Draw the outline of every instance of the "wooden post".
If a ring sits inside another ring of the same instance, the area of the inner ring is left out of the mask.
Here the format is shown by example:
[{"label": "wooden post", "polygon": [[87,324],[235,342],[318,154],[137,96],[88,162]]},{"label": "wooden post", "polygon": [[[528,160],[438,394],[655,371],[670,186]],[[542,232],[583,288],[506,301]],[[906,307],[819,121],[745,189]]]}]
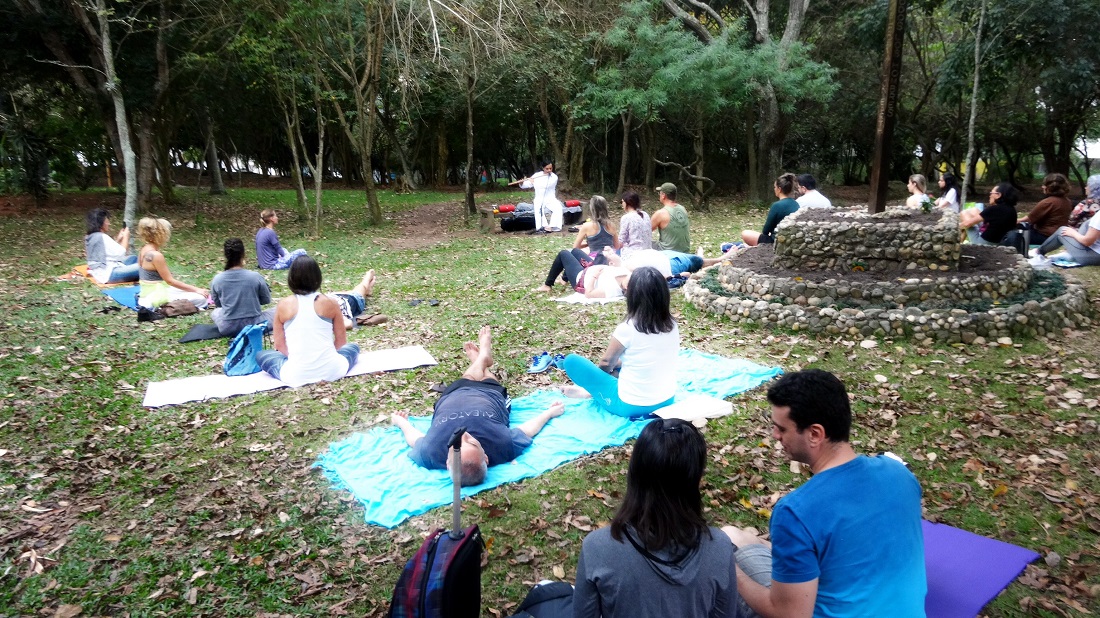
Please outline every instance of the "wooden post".
[{"label": "wooden post", "polygon": [[896,121],[897,105],[908,0],[890,0],[887,27],[887,31],[876,132],[874,152],[871,167],[871,189],[868,208],[871,213],[881,212],[885,210],[886,193],[888,186],[892,139]]}]

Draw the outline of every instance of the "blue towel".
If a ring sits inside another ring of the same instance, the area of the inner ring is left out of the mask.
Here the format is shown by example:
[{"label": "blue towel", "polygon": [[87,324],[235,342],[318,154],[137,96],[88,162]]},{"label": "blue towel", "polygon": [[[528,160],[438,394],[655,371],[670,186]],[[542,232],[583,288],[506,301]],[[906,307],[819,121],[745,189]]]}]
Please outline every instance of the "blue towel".
[{"label": "blue towel", "polygon": [[139,292],[139,285],[135,285],[130,286],[106,288],[100,289],[104,294],[124,306],[136,311],[138,309],[137,300],[137,296]]},{"label": "blue towel", "polygon": [[[427,470],[416,465],[407,455],[409,449],[399,429],[391,426],[353,435],[332,445],[316,462],[336,488],[350,491],[364,507],[366,522],[392,528],[411,517],[451,502],[453,491],[448,471]],[[462,488],[462,496],[468,496],[507,483],[533,477],[586,454],[597,452],[607,447],[621,445],[638,436],[647,421],[633,421],[604,412],[590,399],[567,399],[558,392],[538,391],[512,400],[511,422],[514,426],[527,421],[557,401],[565,402],[566,410],[562,416],[551,420],[524,453],[513,462],[490,467],[484,484]],[[781,369],[684,349],[678,358],[679,395],[702,394],[725,398],[755,387],[781,374]],[[412,425],[423,432],[430,427],[430,416],[409,418]]]}]

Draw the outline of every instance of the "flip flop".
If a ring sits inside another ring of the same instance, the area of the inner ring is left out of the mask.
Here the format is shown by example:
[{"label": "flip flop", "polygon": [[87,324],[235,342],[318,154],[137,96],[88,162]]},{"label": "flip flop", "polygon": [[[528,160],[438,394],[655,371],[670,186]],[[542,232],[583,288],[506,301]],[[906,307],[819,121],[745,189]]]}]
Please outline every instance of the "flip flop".
[{"label": "flip flop", "polygon": [[413,299],[408,302],[409,307],[415,307],[424,302],[420,299]]},{"label": "flip flop", "polygon": [[436,299],[429,299],[427,302],[429,306],[433,306],[432,307],[440,305],[440,301]]}]

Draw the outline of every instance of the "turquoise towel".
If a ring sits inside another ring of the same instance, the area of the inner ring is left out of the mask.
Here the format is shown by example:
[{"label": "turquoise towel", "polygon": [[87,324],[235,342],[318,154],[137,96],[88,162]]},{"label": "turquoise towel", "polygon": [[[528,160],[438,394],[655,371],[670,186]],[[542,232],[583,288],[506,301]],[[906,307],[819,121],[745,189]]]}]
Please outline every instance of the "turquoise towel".
[{"label": "turquoise towel", "polygon": [[[443,470],[427,470],[416,465],[407,455],[409,449],[399,429],[391,426],[353,435],[332,445],[316,462],[336,488],[349,490],[364,507],[366,522],[392,528],[411,517],[451,502],[453,491],[448,473]],[[633,421],[604,412],[590,399],[569,399],[556,392],[538,391],[512,400],[511,420],[514,427],[544,410],[554,401],[563,401],[567,408],[562,416],[551,420],[524,453],[513,462],[490,467],[484,484],[463,488],[462,495],[467,496],[507,483],[533,477],[574,459],[636,438],[647,421]],[[679,395],[702,394],[725,398],[755,387],[781,374],[781,369],[684,349],[678,359]],[[430,425],[430,416],[409,418],[417,430],[426,431]]]}]

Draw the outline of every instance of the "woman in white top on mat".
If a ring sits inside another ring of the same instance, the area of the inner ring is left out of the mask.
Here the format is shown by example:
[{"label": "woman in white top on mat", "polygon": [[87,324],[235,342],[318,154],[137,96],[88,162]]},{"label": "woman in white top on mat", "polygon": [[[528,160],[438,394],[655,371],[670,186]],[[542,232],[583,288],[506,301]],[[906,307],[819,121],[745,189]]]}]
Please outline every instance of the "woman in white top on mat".
[{"label": "woman in white top on mat", "polygon": [[[563,205],[556,196],[556,189],[558,177],[554,172],[554,165],[551,161],[543,164],[542,171],[510,184],[511,185],[519,184],[522,189],[534,189],[535,193],[533,203],[535,219],[535,230],[529,233],[535,234],[561,231],[563,222]],[[550,212],[549,219],[545,216],[548,209]]]},{"label": "woman in white top on mat", "polygon": [[359,353],[358,344],[346,342],[346,330],[338,302],[319,292],[322,281],[321,269],[312,257],[305,255],[293,260],[288,272],[288,286],[294,295],[281,300],[276,307],[273,332],[275,350],[265,350],[258,353],[256,359],[262,370],[292,387],[322,381],[332,381],[343,377],[356,363]]},{"label": "woman in white top on mat", "polygon": [[570,396],[592,396],[599,407],[613,414],[629,418],[644,416],[673,403],[677,387],[675,366],[680,344],[680,333],[670,310],[670,296],[667,281],[656,268],[646,266],[633,271],[625,292],[627,307],[626,319],[617,326],[598,366],[587,359],[575,354],[568,355],[563,362],[565,373],[581,390],[574,388],[562,389]]}]

